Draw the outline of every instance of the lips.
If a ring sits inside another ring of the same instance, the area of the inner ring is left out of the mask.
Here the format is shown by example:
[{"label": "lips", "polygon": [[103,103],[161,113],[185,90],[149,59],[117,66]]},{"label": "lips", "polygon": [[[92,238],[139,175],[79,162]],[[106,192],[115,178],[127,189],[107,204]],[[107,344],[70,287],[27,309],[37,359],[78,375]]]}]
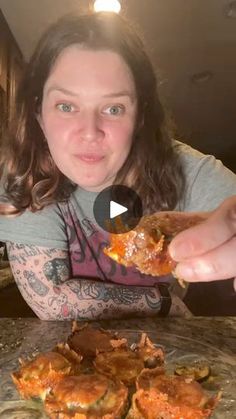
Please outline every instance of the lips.
[{"label": "lips", "polygon": [[104,155],[93,153],[79,153],[81,154],[76,154],[76,157],[83,161],[87,163],[94,163],[99,162],[104,159]]}]

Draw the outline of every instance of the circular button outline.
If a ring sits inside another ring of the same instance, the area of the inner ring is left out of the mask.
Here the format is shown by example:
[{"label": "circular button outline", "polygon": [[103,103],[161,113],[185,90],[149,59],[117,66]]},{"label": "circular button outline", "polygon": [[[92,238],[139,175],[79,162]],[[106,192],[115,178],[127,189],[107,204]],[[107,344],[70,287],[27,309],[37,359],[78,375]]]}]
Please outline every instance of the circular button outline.
[{"label": "circular button outline", "polygon": [[[98,225],[105,231],[111,234],[121,234],[126,233],[132,230],[136,227],[140,220],[143,214],[142,202],[141,199],[136,192],[132,189],[124,185],[112,185],[102,190],[97,196],[94,202],[93,209],[94,217]],[[111,202],[112,200],[114,204],[116,203],[128,209],[119,215],[111,218],[110,214]]]}]

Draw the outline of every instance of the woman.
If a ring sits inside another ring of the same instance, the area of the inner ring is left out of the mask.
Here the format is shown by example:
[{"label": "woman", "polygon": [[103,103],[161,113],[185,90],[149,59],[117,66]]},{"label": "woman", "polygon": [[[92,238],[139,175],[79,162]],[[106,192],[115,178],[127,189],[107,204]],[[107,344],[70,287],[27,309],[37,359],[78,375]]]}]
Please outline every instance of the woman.
[{"label": "woman", "polygon": [[[164,115],[157,95],[155,74],[140,40],[123,19],[115,14],[101,13],[88,15],[63,18],[49,29],[40,41],[28,66],[18,94],[15,123],[2,151],[1,169],[5,200],[1,206],[0,229],[0,239],[6,242],[10,262],[16,282],[24,298],[37,315],[42,319],[86,318],[91,319],[140,315],[154,315],[163,311],[160,281],[169,282],[174,296],[181,293],[172,278],[155,278],[142,275],[133,268],[124,268],[105,256],[102,251],[108,240],[106,233],[97,226],[93,214],[93,203],[98,193],[110,185],[121,184],[133,188],[141,198],[145,214],[161,210],[212,211],[226,198],[236,193],[236,177],[212,157],[205,156],[169,138],[164,128]],[[219,257],[213,260],[220,261],[226,246],[235,251],[234,233],[227,214],[236,206],[234,197],[214,212],[204,224],[178,236],[171,247],[172,256],[181,262],[181,238],[193,244],[188,249],[191,258],[190,263],[194,263],[196,255],[203,253],[200,260],[206,262],[213,252],[219,252]],[[234,262],[231,270],[225,274],[225,279],[236,274],[236,267]],[[199,231],[205,234],[204,242],[198,243]],[[202,280],[216,279],[208,273]],[[178,269],[186,269],[185,263],[180,263]],[[223,273],[220,268],[216,276],[220,279]],[[15,217],[6,217],[7,214],[19,214]],[[210,181],[214,188],[209,188]]]}]

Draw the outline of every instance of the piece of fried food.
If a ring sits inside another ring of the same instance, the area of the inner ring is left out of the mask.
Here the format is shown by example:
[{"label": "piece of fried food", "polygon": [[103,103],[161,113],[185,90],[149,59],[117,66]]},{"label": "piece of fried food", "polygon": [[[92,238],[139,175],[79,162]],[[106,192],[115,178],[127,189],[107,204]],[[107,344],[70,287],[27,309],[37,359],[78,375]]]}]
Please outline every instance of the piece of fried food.
[{"label": "piece of fried food", "polygon": [[113,351],[98,353],[94,361],[94,365],[97,371],[110,377],[116,378],[128,386],[130,386],[134,384],[137,377],[144,368],[153,368],[158,366],[163,374],[163,370],[164,358],[164,354],[161,348],[156,348],[146,334],[142,333],[139,343],[134,345],[132,348],[129,348],[126,342],[122,339],[114,341],[110,341],[113,347]]},{"label": "piece of fried food", "polygon": [[135,346],[134,350],[138,353],[139,357],[143,360],[145,369],[146,368],[154,368],[159,366],[163,366],[164,362],[164,353],[162,349],[155,346],[145,332],[141,334],[140,342]]},{"label": "piece of fried food", "polygon": [[127,410],[128,402],[128,389],[121,383],[117,381],[114,381],[100,374],[97,373],[93,374],[82,374],[78,376],[69,376],[60,381],[54,389],[53,394],[48,396],[45,401],[45,408],[51,419],[65,419],[70,418],[83,419],[95,419],[99,418],[110,419],[118,419],[123,417]]},{"label": "piece of fried food", "polygon": [[138,225],[132,230],[123,234],[111,234],[110,239],[110,246],[104,249],[104,253],[116,261],[126,266],[135,266],[140,272],[148,275],[157,276],[166,275],[172,272],[176,266],[176,262],[170,256],[168,250],[168,246],[173,237],[178,233],[203,221],[207,216],[191,213],[184,213],[173,211],[168,212],[159,212],[152,215],[147,215],[142,217]]},{"label": "piece of fried food", "polygon": [[166,394],[159,392],[155,389],[146,390],[140,389],[133,396],[132,401],[132,405],[127,415],[126,419],[205,419],[211,415],[212,409],[194,409],[189,406],[181,405],[177,405],[170,403]]},{"label": "piece of fried food", "polygon": [[113,350],[112,341],[118,339],[115,334],[105,330],[101,329],[97,329],[90,325],[86,323],[82,326],[78,326],[76,322],[73,322],[72,334],[68,338],[67,342],[70,348],[82,355],[82,356],[87,358],[90,357],[95,357],[97,352]]},{"label": "piece of fried food", "polygon": [[53,350],[53,352],[57,352],[64,356],[73,366],[74,367],[73,369],[74,373],[81,370],[81,361],[83,360],[83,356],[77,351],[76,353],[73,349],[71,349],[67,343],[60,343],[56,345],[56,346]]},{"label": "piece of fried food", "polygon": [[94,361],[94,365],[97,371],[101,372],[100,373],[112,378],[116,378],[120,381],[124,383],[125,385],[130,386],[134,384],[137,377],[140,373],[144,367],[144,362],[137,353],[128,348],[120,347],[122,348],[117,348],[110,352],[106,352],[98,353]]},{"label": "piece of fried food", "polygon": [[[78,371],[81,358],[77,354],[77,358],[73,353],[71,360],[68,359],[60,353],[56,352],[48,352],[37,355],[33,360],[25,361],[20,360],[21,366],[19,370],[12,373],[12,379],[22,397],[26,399],[33,397],[41,398],[43,401],[46,396],[63,377],[68,375],[77,373]],[[74,362],[71,362],[73,358]],[[68,350],[67,355],[68,357]]]},{"label": "piece of fried food", "polygon": [[[220,396],[209,397],[203,390],[200,384],[192,380],[176,376],[162,374],[159,368],[151,370],[147,369],[143,370],[137,379],[136,385],[138,390],[135,394],[133,398],[132,406],[129,418],[133,418],[164,419],[189,419],[208,418],[211,414]],[[160,412],[158,417],[156,412]]]},{"label": "piece of fried food", "polygon": [[187,365],[177,365],[174,371],[176,375],[181,376],[187,377],[199,382],[203,382],[209,378],[211,374],[211,369],[207,362],[201,361],[195,361],[194,363]]}]

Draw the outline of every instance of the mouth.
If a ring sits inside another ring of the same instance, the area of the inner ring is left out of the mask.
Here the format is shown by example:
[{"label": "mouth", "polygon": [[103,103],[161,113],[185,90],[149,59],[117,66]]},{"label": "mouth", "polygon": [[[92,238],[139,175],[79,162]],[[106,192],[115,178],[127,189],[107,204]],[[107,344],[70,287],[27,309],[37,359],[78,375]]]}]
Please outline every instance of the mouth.
[{"label": "mouth", "polygon": [[80,160],[86,163],[91,163],[91,164],[100,162],[101,161],[106,157],[103,155],[98,154],[94,153],[85,153],[83,154],[76,154],[76,157]]}]

